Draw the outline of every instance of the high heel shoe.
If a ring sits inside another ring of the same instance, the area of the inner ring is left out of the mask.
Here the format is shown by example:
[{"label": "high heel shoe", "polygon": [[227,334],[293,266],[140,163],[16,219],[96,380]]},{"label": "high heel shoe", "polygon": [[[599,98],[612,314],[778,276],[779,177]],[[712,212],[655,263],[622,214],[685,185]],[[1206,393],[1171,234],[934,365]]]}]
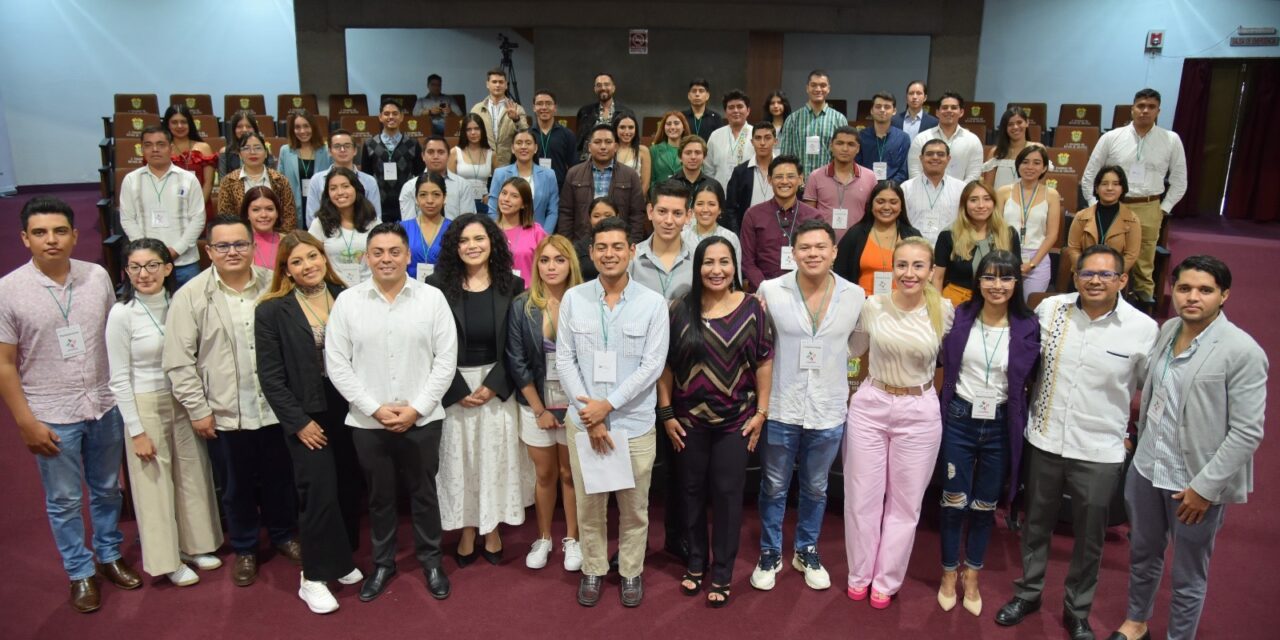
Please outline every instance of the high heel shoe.
[{"label": "high heel shoe", "polygon": [[473,548],[472,552],[468,554],[464,554],[455,549],[454,556],[457,566],[461,569],[475,562],[479,554],[477,549]]},{"label": "high heel shoe", "polygon": [[[970,569],[960,576],[963,584],[964,594],[962,604],[965,610],[976,616],[980,616],[982,611],[982,600],[980,592],[978,588],[976,576],[977,571]],[[972,586],[970,583],[969,576],[971,572],[974,576]]]},{"label": "high heel shoe", "polygon": [[[937,594],[937,600],[943,611],[951,611],[957,605],[956,584],[957,580],[952,580],[953,587],[953,591],[951,595],[944,595],[941,584]],[[943,581],[944,585],[947,582],[948,574],[954,575],[955,571],[945,571]]]}]

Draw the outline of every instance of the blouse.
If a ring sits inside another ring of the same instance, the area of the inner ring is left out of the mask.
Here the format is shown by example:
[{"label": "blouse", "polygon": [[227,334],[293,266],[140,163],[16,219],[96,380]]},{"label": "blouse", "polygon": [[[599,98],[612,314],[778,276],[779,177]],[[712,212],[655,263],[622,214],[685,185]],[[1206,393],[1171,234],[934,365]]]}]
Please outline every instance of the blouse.
[{"label": "blouse", "polygon": [[262,234],[255,231],[253,235],[254,247],[254,264],[265,269],[274,270],[280,239],[280,234],[275,232],[267,234]]},{"label": "blouse", "polygon": [[[874,292],[875,273],[880,272],[893,272],[893,248],[882,248],[870,233],[859,260],[859,274],[858,283],[870,297]],[[891,287],[896,289],[896,281]]]},{"label": "blouse", "polygon": [[361,231],[339,227],[336,234],[332,236],[325,235],[321,221],[318,217],[308,229],[309,233],[322,241],[328,259],[345,284],[349,287],[369,279],[371,275],[370,268],[364,259],[367,246],[368,230]]},{"label": "blouse", "polygon": [[[441,217],[440,226],[432,242],[428,246],[422,233],[421,226],[416,218],[401,221],[401,225],[405,230],[409,240],[410,260],[408,267],[408,275],[413,278],[422,281],[434,271],[434,266],[438,260],[444,236],[451,223],[449,219]],[[419,265],[429,266],[419,273]]]},{"label": "blouse", "polygon": [[988,327],[983,324],[980,318],[972,325],[961,360],[956,392],[958,396],[970,402],[974,402],[984,390],[993,395],[997,404],[1004,403],[1008,397],[1009,327]]},{"label": "blouse", "polygon": [[529,227],[512,227],[504,230],[513,258],[513,269],[523,279],[526,290],[531,284],[534,255],[537,245],[548,235],[541,225],[533,224]]},{"label": "blouse", "polygon": [[472,367],[488,365],[497,361],[498,354],[497,343],[498,328],[496,322],[506,320],[495,318],[493,312],[493,298],[496,294],[495,288],[491,286],[486,290],[477,292],[467,291],[462,292],[463,317],[465,321],[465,331],[460,333],[460,346],[457,364],[461,367]]},{"label": "blouse", "polygon": [[[892,294],[878,294],[868,298],[860,316],[851,355],[860,355],[869,349],[869,376],[887,385],[902,387],[922,386],[931,383],[934,377],[942,338],[935,332],[928,313],[928,304],[923,304],[911,311],[900,310],[892,300]],[[954,311],[950,301],[942,297],[940,301],[942,306],[943,334],[949,331],[954,318]]]},{"label": "blouse", "polygon": [[[938,266],[945,268],[945,283],[951,284],[971,290],[976,290],[975,273],[978,265],[983,257],[995,248],[990,232],[984,240],[976,242],[971,255],[966,257],[954,255],[952,234],[950,228],[939,233],[935,247],[935,261]],[[1019,256],[1021,250],[1017,230],[1011,229],[1011,244],[1010,251]]]},{"label": "blouse", "polygon": [[[706,319],[692,326],[688,319],[682,320],[673,313],[667,364],[673,372],[673,406],[677,420],[685,429],[697,427],[728,431],[740,429],[757,411],[756,367],[773,357],[774,334],[761,303],[755,296],[745,295],[742,302],[730,313],[720,318]],[[705,353],[697,362],[681,356],[679,346],[689,330],[701,331]]]},{"label": "blouse", "polygon": [[493,157],[493,150],[486,150],[483,160],[478,164],[471,164],[464,149],[460,146],[454,148],[456,156],[457,175],[467,180],[472,186],[476,195],[487,195],[489,191],[488,183],[493,171],[492,163]]},{"label": "blouse", "polygon": [[677,149],[664,141],[650,147],[650,155],[652,167],[651,172],[650,187],[655,184],[668,179],[682,168]]},{"label": "blouse", "polygon": [[120,410],[128,436],[133,437],[145,433],[134,395],[144,393],[169,392],[170,384],[162,366],[164,335],[163,329],[168,309],[168,298],[166,293],[147,295],[138,293],[129,303],[117,303],[110,310],[106,325],[106,345],[110,371],[109,386]]}]

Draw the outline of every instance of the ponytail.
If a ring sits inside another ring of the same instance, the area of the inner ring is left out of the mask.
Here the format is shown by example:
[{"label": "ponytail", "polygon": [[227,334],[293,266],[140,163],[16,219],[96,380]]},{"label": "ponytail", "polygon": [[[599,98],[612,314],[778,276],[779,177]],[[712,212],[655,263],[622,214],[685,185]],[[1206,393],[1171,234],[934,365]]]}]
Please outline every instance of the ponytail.
[{"label": "ponytail", "polygon": [[[942,306],[940,294],[931,281],[926,280],[923,290],[927,312],[933,329],[939,340],[943,340],[944,332]],[[932,263],[936,261],[933,248],[926,240],[918,236],[904,238],[899,241],[894,249],[895,254],[898,249],[908,245],[921,247],[928,251]]]}]

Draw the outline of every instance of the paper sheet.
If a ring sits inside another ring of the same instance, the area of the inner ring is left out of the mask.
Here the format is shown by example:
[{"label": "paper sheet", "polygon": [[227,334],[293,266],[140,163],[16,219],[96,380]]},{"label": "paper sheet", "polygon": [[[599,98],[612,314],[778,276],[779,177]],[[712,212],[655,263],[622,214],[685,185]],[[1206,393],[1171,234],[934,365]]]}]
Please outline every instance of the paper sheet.
[{"label": "paper sheet", "polygon": [[635,482],[629,450],[628,439],[621,437],[613,437],[614,449],[604,456],[592,449],[589,434],[581,431],[575,435],[575,439],[584,487],[587,494],[595,494],[635,488]]}]

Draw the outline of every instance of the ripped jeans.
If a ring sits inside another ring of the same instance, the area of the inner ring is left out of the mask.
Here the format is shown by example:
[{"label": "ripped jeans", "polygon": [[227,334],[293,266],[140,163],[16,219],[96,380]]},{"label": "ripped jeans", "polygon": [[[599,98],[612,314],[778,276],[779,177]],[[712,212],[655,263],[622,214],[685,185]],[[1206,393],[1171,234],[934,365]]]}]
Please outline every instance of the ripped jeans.
[{"label": "ripped jeans", "polygon": [[944,412],[941,450],[945,473],[941,503],[941,557],[944,570],[956,570],[960,563],[960,544],[967,513],[968,529],[965,544],[965,565],[976,570],[981,569],[994,522],[995,509],[1005,477],[1009,445],[1005,404],[999,404],[993,420],[971,418],[971,403],[956,395]]}]

